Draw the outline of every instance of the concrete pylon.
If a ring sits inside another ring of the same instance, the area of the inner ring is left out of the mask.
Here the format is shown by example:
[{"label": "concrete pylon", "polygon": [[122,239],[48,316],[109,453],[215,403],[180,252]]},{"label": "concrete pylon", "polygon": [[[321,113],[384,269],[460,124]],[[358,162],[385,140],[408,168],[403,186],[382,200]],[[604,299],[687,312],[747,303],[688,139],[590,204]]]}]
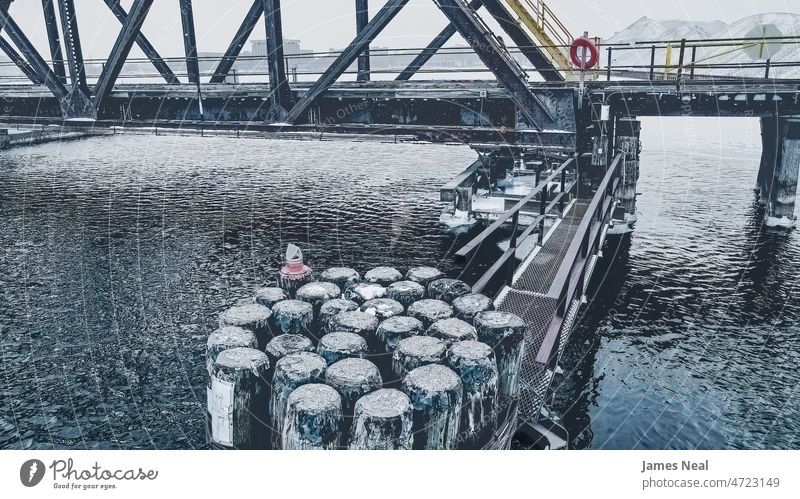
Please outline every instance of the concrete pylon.
[{"label": "concrete pylon", "polygon": [[618,120],[615,128],[616,134],[615,142],[617,151],[622,154],[622,161],[618,194],[620,206],[624,212],[623,219],[616,223],[609,233],[618,234],[624,234],[632,232],[634,224],[638,219],[636,208],[636,194],[639,175],[639,165],[641,146],[640,138],[641,122],[634,117],[623,117]]},{"label": "concrete pylon", "polygon": [[762,157],[756,187],[760,202],[766,204],[765,223],[769,227],[793,228],[797,218],[794,212],[798,178],[800,170],[800,117],[774,117],[761,118],[762,136]]}]

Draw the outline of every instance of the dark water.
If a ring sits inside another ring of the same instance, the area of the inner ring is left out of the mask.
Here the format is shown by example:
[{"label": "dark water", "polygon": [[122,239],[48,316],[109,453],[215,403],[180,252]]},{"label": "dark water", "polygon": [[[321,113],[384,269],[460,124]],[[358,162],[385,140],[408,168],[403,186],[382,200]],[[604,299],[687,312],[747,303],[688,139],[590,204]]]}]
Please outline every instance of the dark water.
[{"label": "dark water", "polygon": [[453,274],[459,270],[450,256],[454,235],[438,228],[438,187],[476,159],[473,151],[459,147],[336,142],[281,142],[268,140],[134,136],[116,136],[2,152],[0,167],[0,335],[1,369],[0,448],[45,446],[147,448],[194,448],[204,446],[204,345],[208,334],[216,327],[218,312],[273,280],[287,241],[300,244],[313,268],[345,264],[365,271],[377,265],[436,265]]},{"label": "dark water", "polygon": [[[204,343],[218,312],[272,279],[286,242],[300,243],[314,268],[343,264],[364,270],[377,265],[437,265],[454,276],[461,270],[449,255],[466,238],[439,226],[438,187],[475,159],[470,149],[456,147],[327,142],[292,142],[176,137],[120,136],[0,152],[0,355],[0,448],[58,447],[193,448],[204,446]],[[797,305],[790,295],[800,269],[796,234],[763,233],[752,193],[760,148],[757,121],[645,121],[639,222],[635,234],[616,249],[612,266],[597,270],[605,285],[585,312],[563,364],[565,375],[558,380],[557,405],[580,447],[609,448],[646,447],[797,447],[800,406],[792,394],[798,384]]]},{"label": "dark water", "polygon": [[643,120],[643,146],[638,204],[640,220],[632,237],[605,249],[614,262],[598,271],[595,281],[604,285],[582,317],[563,362],[564,376],[557,381],[557,410],[561,412],[578,448],[615,449],[642,448],[800,448],[800,370],[800,306],[795,287],[800,277],[800,246],[797,233],[775,232],[762,227],[762,209],[755,204],[752,190],[760,156],[759,121],[738,119]]}]

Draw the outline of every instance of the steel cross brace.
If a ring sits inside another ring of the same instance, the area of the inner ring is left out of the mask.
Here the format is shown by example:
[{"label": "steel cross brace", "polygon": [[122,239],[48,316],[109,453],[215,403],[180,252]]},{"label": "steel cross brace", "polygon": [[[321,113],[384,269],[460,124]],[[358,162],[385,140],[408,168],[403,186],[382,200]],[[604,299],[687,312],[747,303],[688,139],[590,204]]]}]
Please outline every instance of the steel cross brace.
[{"label": "steel cross brace", "polygon": [[[179,84],[180,81],[164,60],[142,32],[136,37],[136,43],[145,55],[159,72],[168,84]],[[129,15],[121,5],[119,0],[103,0],[118,20],[124,26]]]},{"label": "steel cross brace", "polygon": [[456,28],[461,35],[473,49],[482,61],[504,87],[529,126],[539,131],[545,126],[552,126],[554,122],[552,115],[532,91],[528,83],[524,72],[505,49],[501,47],[493,34],[476,13],[461,0],[432,0]]},{"label": "steel cross brace", "polygon": [[209,83],[223,83],[230,70],[235,62],[243,47],[262,15],[264,11],[263,4],[263,0],[254,0],[252,5],[216,69]]},{"label": "steel cross brace", "polygon": [[133,5],[104,67],[95,86],[94,101],[95,112],[100,109],[106,97],[110,94],[138,34],[149,10],[155,0],[135,0]]},{"label": "steel cross brace", "polygon": [[196,84],[200,83],[199,67],[193,10],[192,0],[180,0],[180,6],[183,34],[185,59],[189,83]]},{"label": "steel cross brace", "polygon": [[53,0],[42,0],[42,4],[43,12],[53,66],[54,71],[62,82],[66,84],[66,75],[57,18]]},{"label": "steel cross brace", "polygon": [[309,89],[291,110],[286,121],[293,124],[303,116],[314,103],[359,56],[375,38],[390,22],[408,2],[408,0],[389,0],[381,9],[358,34],[354,40],[342,52],[325,72]]}]

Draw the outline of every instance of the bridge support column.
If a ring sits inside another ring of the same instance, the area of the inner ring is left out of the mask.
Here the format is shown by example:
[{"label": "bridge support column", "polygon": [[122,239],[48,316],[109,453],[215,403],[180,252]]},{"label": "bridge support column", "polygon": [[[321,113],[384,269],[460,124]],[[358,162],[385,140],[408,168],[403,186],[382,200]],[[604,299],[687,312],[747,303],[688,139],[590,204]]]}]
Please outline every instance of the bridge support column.
[{"label": "bridge support column", "polygon": [[622,216],[621,223],[616,223],[614,227],[610,232],[617,234],[624,234],[632,232],[633,226],[638,218],[636,208],[636,197],[637,183],[639,176],[639,163],[641,146],[640,139],[641,122],[633,117],[623,117],[618,119],[615,128],[615,149],[622,154],[622,163],[618,196],[620,200],[621,213],[617,217]]},{"label": "bridge support column", "polygon": [[757,187],[760,200],[766,203],[765,224],[770,227],[794,227],[796,223],[795,208],[795,202],[800,164],[800,118],[786,117],[771,117],[761,119],[762,131],[762,158],[758,176]]}]

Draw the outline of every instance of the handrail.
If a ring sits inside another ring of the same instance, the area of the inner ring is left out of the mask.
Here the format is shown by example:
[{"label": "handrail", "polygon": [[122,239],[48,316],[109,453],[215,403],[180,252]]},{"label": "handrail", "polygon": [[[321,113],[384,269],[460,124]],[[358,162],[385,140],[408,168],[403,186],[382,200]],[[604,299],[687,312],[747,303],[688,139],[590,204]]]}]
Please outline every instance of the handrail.
[{"label": "handrail", "polygon": [[574,158],[571,158],[566,161],[548,177],[542,181],[528,194],[524,197],[511,208],[498,217],[495,221],[455,253],[455,257],[463,258],[479,247],[487,238],[499,228],[509,219],[517,213],[552,181],[574,162]]},{"label": "handrail", "polygon": [[569,309],[569,303],[577,290],[578,286],[583,283],[582,274],[585,270],[580,274],[575,273],[576,269],[583,264],[588,255],[590,249],[591,237],[600,234],[594,222],[599,222],[605,219],[606,211],[611,204],[618,182],[619,173],[622,154],[617,154],[607,171],[587,209],[547,294],[547,297],[556,301],[556,314],[547,331],[536,357],[536,363],[547,365],[551,362],[554,349],[558,348],[559,338],[562,323]]}]

